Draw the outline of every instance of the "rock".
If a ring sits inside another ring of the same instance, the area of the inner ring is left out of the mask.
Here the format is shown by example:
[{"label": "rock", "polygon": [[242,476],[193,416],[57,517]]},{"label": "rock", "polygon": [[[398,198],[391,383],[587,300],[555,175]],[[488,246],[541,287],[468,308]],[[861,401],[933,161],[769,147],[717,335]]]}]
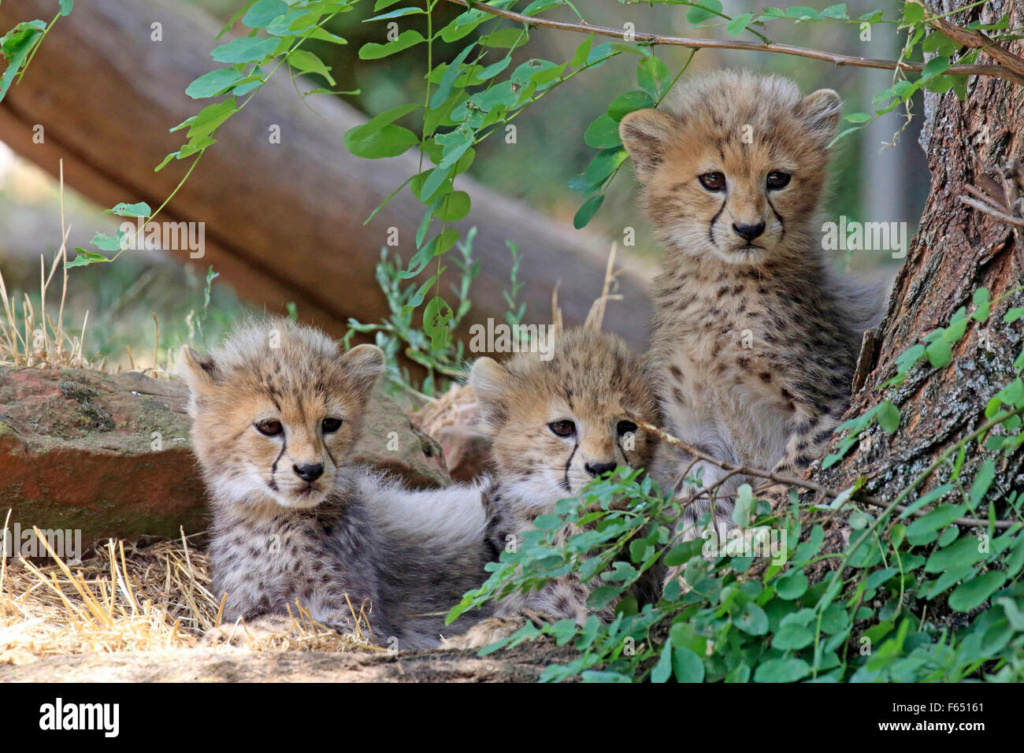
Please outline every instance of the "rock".
[{"label": "rock", "polygon": [[[84,545],[113,536],[132,539],[145,535],[175,537],[204,530],[208,522],[204,489],[190,448],[186,386],[176,379],[151,378],[135,371],[114,375],[96,371],[0,368],[0,524],[11,509],[10,525],[19,524],[23,532],[34,525],[46,530],[80,530]],[[358,446],[356,458],[420,488],[450,484],[439,446],[414,429],[408,417],[394,400],[379,390],[370,406],[364,441]]]},{"label": "rock", "polygon": [[446,466],[451,477],[456,482],[467,483],[475,480],[489,470],[491,445],[490,438],[478,429],[478,408],[472,388],[467,385],[453,385],[445,394],[425,406],[413,415],[413,421],[423,432],[438,441],[442,449]]}]

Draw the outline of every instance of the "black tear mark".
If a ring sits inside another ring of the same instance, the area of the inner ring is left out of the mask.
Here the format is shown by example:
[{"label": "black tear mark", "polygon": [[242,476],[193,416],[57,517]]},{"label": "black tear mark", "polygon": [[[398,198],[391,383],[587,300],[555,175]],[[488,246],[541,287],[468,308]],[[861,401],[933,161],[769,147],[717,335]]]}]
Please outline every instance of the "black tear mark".
[{"label": "black tear mark", "polygon": [[722,206],[712,219],[709,226],[709,240],[713,246],[717,246],[713,238],[713,229],[715,224],[724,211],[727,202],[723,200]]},{"label": "black tear mark", "polygon": [[782,231],[782,235],[780,237],[780,242],[784,239],[785,235],[785,223],[783,218],[776,209],[773,204],[769,196],[766,195],[766,200],[775,216],[779,222]]},{"label": "black tear mark", "polygon": [[565,490],[572,492],[568,477],[570,466],[579,446],[578,441],[574,446],[573,450],[568,459],[565,465],[565,472],[562,484]]}]

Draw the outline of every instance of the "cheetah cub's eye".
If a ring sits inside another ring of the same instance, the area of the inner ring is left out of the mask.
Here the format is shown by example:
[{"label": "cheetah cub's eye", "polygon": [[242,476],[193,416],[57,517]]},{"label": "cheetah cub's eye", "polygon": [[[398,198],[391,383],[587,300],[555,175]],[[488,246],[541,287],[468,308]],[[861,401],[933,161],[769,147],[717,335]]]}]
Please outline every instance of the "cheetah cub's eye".
[{"label": "cheetah cub's eye", "polygon": [[617,427],[617,431],[620,436],[636,432],[638,428],[636,424],[630,421],[623,420],[618,423]]},{"label": "cheetah cub's eye", "polygon": [[574,436],[576,432],[576,427],[573,421],[566,420],[559,420],[549,424],[548,427],[555,435],[563,438],[567,437]]},{"label": "cheetah cub's eye", "polygon": [[254,424],[257,431],[266,436],[275,436],[281,434],[283,430],[281,422],[275,419],[267,419]]},{"label": "cheetah cub's eye", "polygon": [[769,189],[780,189],[788,185],[791,179],[791,174],[783,171],[772,171],[767,176],[766,184]]},{"label": "cheetah cub's eye", "polygon": [[322,420],[322,431],[326,434],[335,432],[339,430],[342,424],[342,419],[329,417]]},{"label": "cheetah cub's eye", "polygon": [[726,185],[726,179],[724,174],[720,172],[709,172],[698,176],[699,181],[706,190],[713,192],[718,192],[724,190]]}]

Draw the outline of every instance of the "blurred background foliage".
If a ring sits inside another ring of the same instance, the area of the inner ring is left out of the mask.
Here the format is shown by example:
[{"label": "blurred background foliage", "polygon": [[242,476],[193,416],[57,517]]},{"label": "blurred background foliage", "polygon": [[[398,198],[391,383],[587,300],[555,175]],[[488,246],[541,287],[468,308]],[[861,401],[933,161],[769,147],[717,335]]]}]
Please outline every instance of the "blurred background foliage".
[{"label": "blurred background foliage", "polygon": [[[133,252],[115,262],[71,270],[68,323],[73,329],[89,311],[86,351],[124,366],[153,366],[154,314],[160,326],[159,358],[161,367],[183,341],[202,341],[194,320],[205,315],[204,333],[214,341],[246,307],[227,285],[214,282],[210,304],[204,313],[205,275],[159,252]],[[618,94],[636,87],[634,58],[622,56],[590,74],[574,77],[556,95],[543,98],[516,120],[517,143],[492,138],[481,144],[471,174],[492,189],[569,224],[583,198],[567,186],[595,154],[583,141],[584,130]],[[917,142],[919,113],[909,122],[900,108],[836,144],[825,219],[908,223],[908,237],[914,233],[929,187],[925,158]],[[38,297],[40,253],[51,260],[60,243],[60,206],[58,185],[35,167],[18,159],[0,143],[0,269],[9,290]],[[426,65],[421,46],[379,61],[360,61],[356,53],[365,42],[382,41],[387,30],[384,22],[364,23],[373,13],[373,3],[367,2],[333,20],[329,30],[348,39],[348,46],[322,44],[311,48],[332,67],[339,91],[360,90],[346,99],[370,116],[422,97]],[[841,67],[789,56],[735,51],[701,50],[686,76],[723,67],[741,67],[793,77],[805,92],[824,87],[836,89],[845,100],[845,113],[870,111],[872,95],[892,85],[892,72]],[[860,56],[896,59],[903,44],[895,22],[874,24],[866,41],[857,26],[777,21],[764,32],[775,41]],[[659,253],[637,202],[631,170],[622,170],[614,181],[603,207],[586,231],[621,241],[626,227],[636,230],[636,246],[620,247],[619,262],[645,276],[653,276]],[[676,35],[726,37],[724,29],[690,29],[685,7],[592,0],[576,5],[589,23]],[[72,229],[67,248],[86,244],[95,232],[112,232],[117,225],[96,206],[66,190],[65,216]],[[514,59],[514,65],[535,56],[560,62],[570,58],[583,37],[575,33],[538,29]],[[881,250],[838,261],[861,271],[890,274],[899,262]],[[894,22],[903,4],[895,0],[849,0],[849,17],[880,9]],[[241,6],[241,0],[185,0],[225,22]],[[658,47],[655,53],[677,72],[689,53],[681,47]],[[732,16],[765,8],[759,0],[724,0],[724,12]],[[452,59],[468,40],[435,46],[435,62]],[[464,8],[441,3],[434,29],[456,17]],[[426,29],[423,15],[397,19],[401,29]],[[567,8],[559,8],[544,16],[574,20]],[[315,110],[317,97],[307,100]]]}]

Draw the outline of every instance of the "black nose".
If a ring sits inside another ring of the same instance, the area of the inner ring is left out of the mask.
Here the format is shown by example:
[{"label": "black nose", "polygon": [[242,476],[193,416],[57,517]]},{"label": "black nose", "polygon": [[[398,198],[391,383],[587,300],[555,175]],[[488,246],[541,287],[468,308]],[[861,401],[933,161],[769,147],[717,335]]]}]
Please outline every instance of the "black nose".
[{"label": "black nose", "polygon": [[324,467],[322,463],[315,464],[293,465],[294,472],[303,480],[311,483],[317,480],[323,473]]},{"label": "black nose", "polygon": [[585,464],[585,468],[591,475],[595,477],[614,470],[618,466],[613,462],[608,463],[589,463]]},{"label": "black nose", "polygon": [[742,238],[749,242],[760,236],[763,232],[765,228],[765,223],[761,222],[755,225],[734,223],[732,226],[735,233]]}]

